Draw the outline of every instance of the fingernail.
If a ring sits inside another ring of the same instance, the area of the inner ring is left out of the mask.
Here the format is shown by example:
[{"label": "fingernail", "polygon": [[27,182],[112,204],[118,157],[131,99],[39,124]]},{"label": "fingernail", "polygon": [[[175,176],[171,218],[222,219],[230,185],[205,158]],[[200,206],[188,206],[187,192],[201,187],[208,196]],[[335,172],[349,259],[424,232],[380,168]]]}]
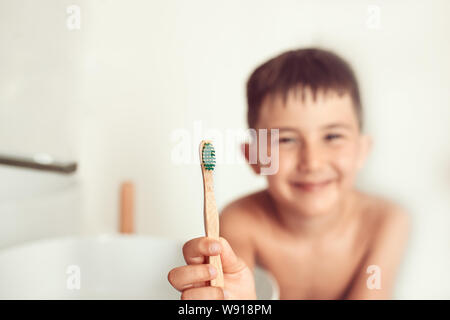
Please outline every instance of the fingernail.
[{"label": "fingernail", "polygon": [[209,266],[209,272],[211,276],[215,276],[217,272],[216,273],[216,269],[212,266]]},{"label": "fingernail", "polygon": [[231,298],[230,297],[230,295],[228,291],[227,290],[223,290],[224,298],[225,299]]},{"label": "fingernail", "polygon": [[220,249],[220,244],[216,242],[214,243],[212,243],[209,248],[210,252],[214,254],[215,253],[219,253]]}]

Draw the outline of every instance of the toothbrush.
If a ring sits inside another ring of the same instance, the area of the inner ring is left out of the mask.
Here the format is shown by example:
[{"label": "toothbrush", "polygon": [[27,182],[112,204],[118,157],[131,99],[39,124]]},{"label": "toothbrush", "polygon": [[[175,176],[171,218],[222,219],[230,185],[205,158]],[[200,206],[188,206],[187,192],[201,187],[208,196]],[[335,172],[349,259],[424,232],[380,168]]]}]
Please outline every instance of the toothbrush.
[{"label": "toothbrush", "polygon": [[[204,196],[204,223],[206,236],[214,239],[219,240],[219,217],[214,196],[213,183],[213,171],[215,167],[215,151],[211,141],[203,140],[200,144],[200,160],[203,178]],[[220,255],[216,256],[211,256],[207,257],[208,263],[212,265],[216,268],[217,272],[216,278],[210,281],[210,285],[223,288],[224,284],[223,273]]]}]

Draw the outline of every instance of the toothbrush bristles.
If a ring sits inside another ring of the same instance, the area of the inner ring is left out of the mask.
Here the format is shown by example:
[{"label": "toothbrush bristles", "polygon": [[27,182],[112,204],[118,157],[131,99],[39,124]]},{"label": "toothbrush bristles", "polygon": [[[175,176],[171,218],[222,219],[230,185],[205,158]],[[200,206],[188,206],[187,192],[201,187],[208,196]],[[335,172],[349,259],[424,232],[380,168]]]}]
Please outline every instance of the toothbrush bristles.
[{"label": "toothbrush bristles", "polygon": [[206,170],[214,170],[215,164],[215,151],[213,145],[210,143],[205,143],[203,146],[202,154],[202,158],[203,164]]}]

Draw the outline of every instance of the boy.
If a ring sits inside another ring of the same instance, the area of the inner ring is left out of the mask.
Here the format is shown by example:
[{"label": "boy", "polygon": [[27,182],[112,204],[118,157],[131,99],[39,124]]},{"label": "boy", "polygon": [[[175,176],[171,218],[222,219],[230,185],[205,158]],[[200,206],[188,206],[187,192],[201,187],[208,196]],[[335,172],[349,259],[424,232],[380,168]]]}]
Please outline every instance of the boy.
[{"label": "boy", "polygon": [[[370,137],[362,133],[362,110],[357,82],[353,72],[347,63],[331,52],[319,49],[303,49],[284,53],[268,61],[256,69],[247,82],[248,122],[250,129],[279,129],[279,137],[274,143],[278,144],[278,172],[267,176],[267,189],[239,199],[225,207],[220,216],[220,241],[202,237],[188,241],[182,249],[187,265],[172,269],[168,275],[169,282],[182,293],[181,299],[256,299],[252,270],[255,264],[261,265],[275,277],[280,288],[280,299],[391,299],[395,273],[401,259],[408,233],[408,217],[401,208],[387,200],[358,191],[353,186],[356,173],[362,167],[371,145]],[[214,267],[204,263],[206,256],[219,254],[222,260],[225,285],[224,289],[208,286],[208,281],[215,277]],[[250,164],[256,174],[260,174],[261,164]],[[249,145],[245,145],[245,156],[249,161]]]}]

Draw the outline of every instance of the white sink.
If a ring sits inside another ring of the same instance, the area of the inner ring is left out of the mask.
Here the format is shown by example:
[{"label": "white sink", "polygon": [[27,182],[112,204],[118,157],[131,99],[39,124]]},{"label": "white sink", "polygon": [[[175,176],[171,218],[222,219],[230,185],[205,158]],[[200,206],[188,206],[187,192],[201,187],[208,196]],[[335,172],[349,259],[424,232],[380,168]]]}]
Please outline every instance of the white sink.
[{"label": "white sink", "polygon": [[60,237],[71,234],[72,235],[79,234],[83,226],[82,216],[83,192],[83,186],[76,175],[64,175],[34,170],[25,170],[12,167],[0,166],[0,215],[0,250],[21,243],[53,237]]},{"label": "white sink", "polygon": [[[149,236],[127,235],[102,235],[98,236],[82,236],[42,240],[0,250],[0,299],[180,299],[180,293],[171,287],[167,279],[167,274],[171,268],[185,264],[182,255],[182,242]],[[262,269],[255,268],[255,277],[258,299],[278,299],[278,288],[272,277]]]}]

